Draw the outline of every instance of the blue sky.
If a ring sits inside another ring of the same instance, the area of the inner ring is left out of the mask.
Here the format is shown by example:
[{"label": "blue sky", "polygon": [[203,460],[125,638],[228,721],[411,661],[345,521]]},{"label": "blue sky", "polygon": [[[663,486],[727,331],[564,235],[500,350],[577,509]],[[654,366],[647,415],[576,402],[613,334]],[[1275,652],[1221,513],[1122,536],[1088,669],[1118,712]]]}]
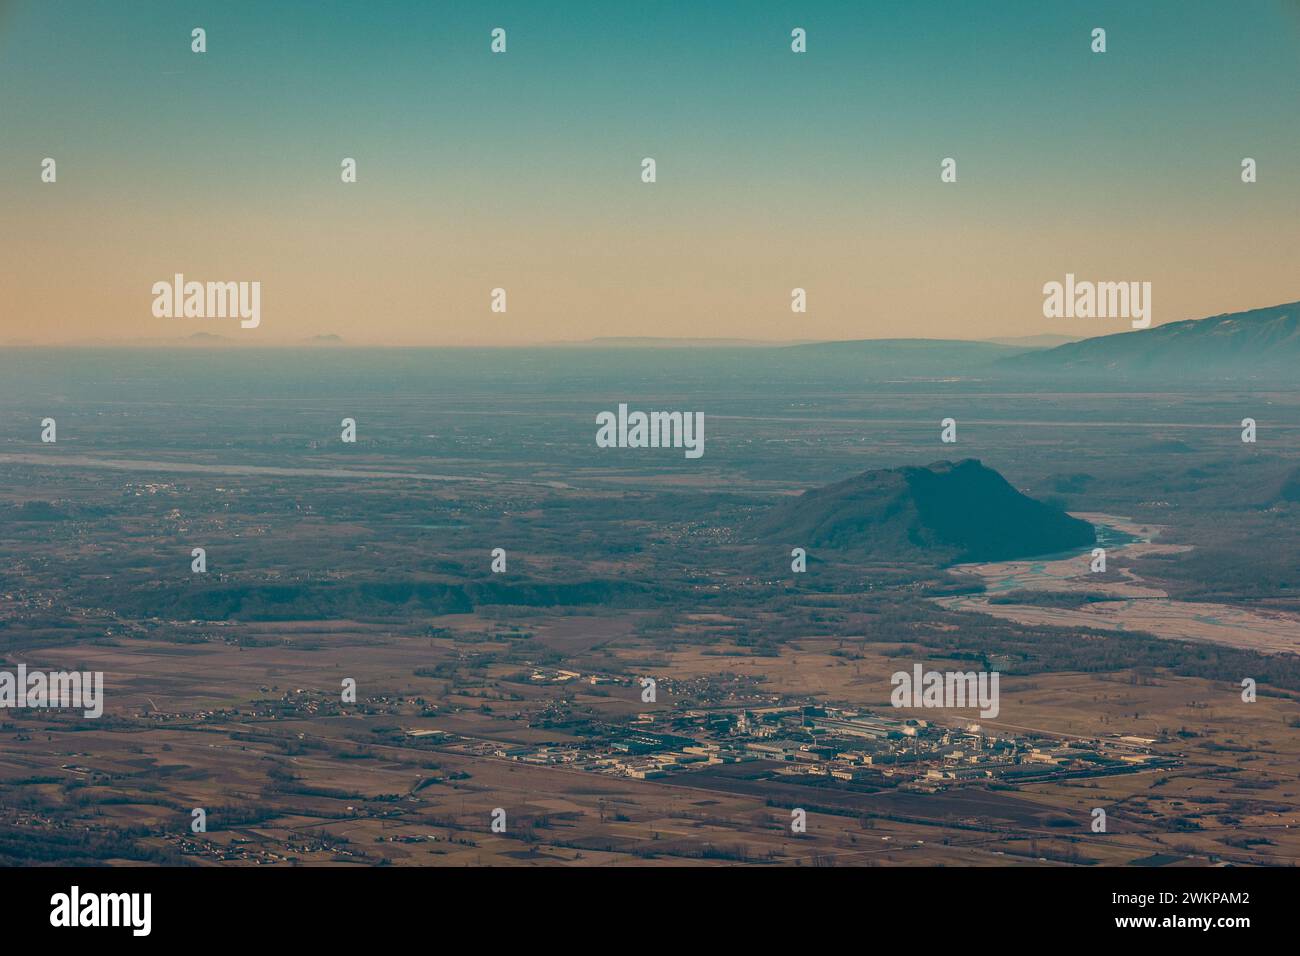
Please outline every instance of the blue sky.
[{"label": "blue sky", "polygon": [[[1159,280],[1163,321],[1294,298],[1300,176],[1300,3],[1291,0],[1131,3],[793,3],[90,2],[11,0],[0,7],[0,196],[18,227],[5,244],[31,239],[21,306],[58,299],[59,276],[40,274],[76,220],[103,223],[66,246],[73,262],[106,272],[108,333],[148,334],[133,293],[184,233],[190,261],[275,276],[283,263],[287,330],[332,331],[374,296],[304,289],[303,283],[346,281],[335,263],[323,263],[316,279],[302,262],[322,232],[356,240],[350,274],[391,290],[395,273],[420,267],[411,244],[446,263],[447,303],[424,328],[443,329],[478,297],[478,285],[456,286],[456,275],[514,278],[539,307],[519,339],[642,333],[652,324],[716,335],[782,336],[780,316],[747,317],[771,296],[751,285],[788,257],[791,284],[811,273],[832,309],[810,313],[814,337],[957,333],[971,320],[987,335],[1049,332],[1024,295],[1001,309],[985,303],[1056,276],[1078,260]],[[610,284],[614,316],[565,291],[603,248],[646,259],[642,274],[596,262],[593,284]],[[859,287],[848,273],[866,259],[899,256],[894,274]],[[81,336],[87,321],[74,296],[56,306],[51,326]],[[359,159],[361,186],[340,206],[339,157]],[[59,192],[42,191],[31,171],[42,156],[59,158]],[[674,280],[701,293],[685,312],[655,296]],[[643,155],[661,164],[651,206],[634,176]],[[994,274],[1007,261],[1006,278],[974,291],[980,306],[956,316],[974,278]],[[1259,159],[1261,180],[1244,192],[1235,171],[1243,155]],[[937,162],[946,155],[959,159],[956,189],[937,187]],[[954,264],[952,286],[924,272],[927,253]],[[489,30],[508,29],[508,55],[488,55]],[[808,30],[808,54],[790,54],[791,27]],[[191,27],[208,30],[208,54],[190,53]],[[342,303],[321,329],[310,328],[322,302]],[[1090,30],[1107,29],[1107,54],[1090,53]],[[692,268],[703,257],[717,257],[715,284]],[[408,314],[421,301],[414,294],[386,299]],[[242,228],[267,237],[258,253],[238,236]],[[407,340],[416,326],[395,318],[391,339]],[[573,261],[557,262],[544,245],[577,249]],[[101,263],[91,242],[112,243],[117,251]],[[122,270],[138,270],[129,287],[111,288]],[[1227,275],[1212,285],[1195,279],[1212,267]],[[892,323],[904,308],[919,314],[906,328]],[[897,238],[888,251],[873,245],[884,232]],[[474,252],[457,271],[458,248]]]}]

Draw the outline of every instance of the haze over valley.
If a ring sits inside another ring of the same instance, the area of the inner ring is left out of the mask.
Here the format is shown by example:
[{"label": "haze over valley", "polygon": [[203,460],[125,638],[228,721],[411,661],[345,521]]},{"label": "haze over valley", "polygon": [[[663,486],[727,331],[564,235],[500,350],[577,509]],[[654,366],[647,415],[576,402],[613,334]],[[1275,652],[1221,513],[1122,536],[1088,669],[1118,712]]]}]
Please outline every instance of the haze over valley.
[{"label": "haze over valley", "polygon": [[[1250,333],[1222,368],[1240,376],[1127,376],[1128,360],[1097,360],[1083,377],[1056,375],[1056,362],[1146,342],[1160,328],[1051,349],[955,342],[516,349],[8,349],[0,359],[0,666],[104,672],[104,717],[48,709],[6,710],[0,723],[0,859],[119,863],[674,864],[1290,864],[1300,857],[1300,529],[1300,402],[1287,366],[1264,362],[1280,340]],[[703,413],[706,441],[698,460],[674,448],[598,447],[596,415],[619,406]],[[917,667],[1000,673],[1000,710],[896,708],[890,675]],[[1088,812],[1109,806],[1110,832],[1089,838]],[[792,838],[789,808],[805,808],[816,825]],[[485,829],[494,807],[510,808],[506,833]],[[208,832],[189,831],[190,807],[208,808]],[[1242,701],[1242,678],[1258,683],[1258,701]],[[57,442],[41,442],[45,418],[57,421]],[[1257,422],[1257,441],[1242,442],[1243,418]]]}]

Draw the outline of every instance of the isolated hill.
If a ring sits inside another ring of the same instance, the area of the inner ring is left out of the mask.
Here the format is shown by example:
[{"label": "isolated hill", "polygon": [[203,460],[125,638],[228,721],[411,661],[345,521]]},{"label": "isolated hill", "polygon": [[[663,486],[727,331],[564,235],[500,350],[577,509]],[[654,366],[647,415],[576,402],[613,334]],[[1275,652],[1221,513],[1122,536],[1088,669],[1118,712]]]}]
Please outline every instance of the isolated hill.
[{"label": "isolated hill", "polygon": [[798,498],[779,505],[760,520],[760,534],[796,546],[842,549],[881,558],[938,563],[1003,560],[1083,547],[1096,542],[1093,526],[1055,507],[1023,495],[994,470],[971,458],[957,462],[941,461],[928,466],[874,470],[825,487],[809,490]]},{"label": "isolated hill", "polygon": [[1059,375],[1064,373],[1158,377],[1203,380],[1210,378],[1300,378],[1300,303],[1294,302],[1272,307],[1165,324],[1149,329],[1124,332],[1062,345],[1052,349],[1008,357],[998,362],[999,369],[1012,372]]}]

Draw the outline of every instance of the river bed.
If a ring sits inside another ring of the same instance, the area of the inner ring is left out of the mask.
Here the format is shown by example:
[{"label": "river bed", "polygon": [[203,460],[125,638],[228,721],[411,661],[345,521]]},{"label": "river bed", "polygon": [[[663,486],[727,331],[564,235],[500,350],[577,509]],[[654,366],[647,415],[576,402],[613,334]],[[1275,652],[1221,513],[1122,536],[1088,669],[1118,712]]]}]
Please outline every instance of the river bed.
[{"label": "river bed", "polygon": [[[959,595],[935,599],[948,609],[982,613],[1023,624],[1147,632],[1161,638],[1197,641],[1255,650],[1265,653],[1300,652],[1300,617],[1282,612],[1252,610],[1221,604],[1179,601],[1144,581],[1128,568],[1118,569],[1121,577],[1090,573],[1091,547],[1078,553],[1012,561],[957,565],[951,570],[978,578],[986,587],[985,593]],[[1107,562],[1112,568],[1116,557],[1134,558],[1154,554],[1173,554],[1189,550],[1189,546],[1159,543],[1160,526],[1136,523],[1125,517],[1094,513],[1077,515],[1098,527],[1098,546],[1107,548]],[[1106,596],[1112,599],[1070,607],[1053,607],[1023,604],[993,604],[990,599],[1013,591],[1065,592]]]}]

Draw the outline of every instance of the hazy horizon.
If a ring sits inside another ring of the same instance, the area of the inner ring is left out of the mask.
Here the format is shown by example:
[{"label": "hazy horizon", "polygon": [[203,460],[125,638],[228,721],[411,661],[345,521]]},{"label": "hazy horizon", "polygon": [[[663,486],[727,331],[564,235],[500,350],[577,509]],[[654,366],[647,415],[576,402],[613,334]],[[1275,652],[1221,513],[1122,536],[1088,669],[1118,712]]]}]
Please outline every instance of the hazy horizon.
[{"label": "hazy horizon", "polygon": [[[1048,334],[1095,336],[1126,330],[1124,319],[1044,319],[1042,285],[1071,273],[1090,280],[1151,282],[1154,325],[1295,300],[1300,263],[1300,127],[1276,119],[1300,114],[1300,15],[1294,2],[1263,0],[1235,6],[1093,4],[1086,10],[1012,2],[993,9],[830,3],[793,9],[659,4],[653,12],[581,2],[553,12],[523,4],[356,7],[327,1],[288,17],[278,7],[211,7],[143,2],[120,8],[9,0],[0,17],[0,205],[7,221],[0,252],[12,266],[0,305],[0,339],[55,344],[181,337],[204,331],[267,344],[335,333],[354,345],[531,345],[607,336],[819,341],[889,338],[983,339]],[[154,318],[150,286],[180,272],[189,280],[261,282],[261,325],[247,330],[221,319]],[[489,32],[508,30],[508,52],[489,53]],[[1106,54],[1088,48],[1094,26],[1109,31]],[[508,312],[489,311],[491,289],[507,289]],[[790,30],[807,29],[808,52],[791,53]],[[1258,182],[1240,181],[1242,157],[1258,161]],[[794,287],[807,289],[808,313],[791,314]],[[207,30],[207,52],[191,53],[190,30]],[[943,158],[957,160],[957,182],[939,181]],[[640,162],[655,157],[658,181],[642,183]],[[357,182],[340,181],[343,158],[357,160]],[[57,160],[57,182],[41,182],[43,158]]]},{"label": "hazy horizon", "polygon": [[[451,343],[356,341],[328,331],[297,338],[227,334],[199,331],[184,335],[114,339],[90,338],[56,342],[17,338],[0,341],[0,347],[42,349],[95,349],[102,348],[141,349],[202,349],[206,348],[271,349],[317,348],[332,349],[464,349],[631,348],[635,349],[714,348],[784,348],[864,342],[891,343],[914,342],[984,344],[1027,349],[1049,349],[1063,344],[1150,330],[1123,328],[1091,335],[1043,333],[1014,336],[964,337],[912,336],[869,336],[851,339],[819,338],[774,338],[695,336],[605,335],[586,338],[507,342],[455,342]],[[1164,325],[1276,310],[1300,305],[1300,299],[1258,308],[1252,307],[1152,324],[1150,331]]]},{"label": "hazy horizon", "polygon": [[748,339],[699,336],[605,336],[592,338],[501,343],[420,343],[356,342],[328,333],[294,339],[244,338],[234,335],[196,333],[186,336],[111,340],[90,338],[56,343],[17,339],[0,341],[0,347],[44,349],[113,348],[301,348],[306,347],[376,349],[530,349],[582,347],[670,348],[686,346],[717,348],[781,348],[849,342],[915,342],[991,344],[1017,344],[1040,340],[1045,343],[1023,347],[1048,347],[1056,342],[1076,341],[1087,337],[1043,334],[1018,337],[965,338],[911,337],[889,337],[852,339]]}]

